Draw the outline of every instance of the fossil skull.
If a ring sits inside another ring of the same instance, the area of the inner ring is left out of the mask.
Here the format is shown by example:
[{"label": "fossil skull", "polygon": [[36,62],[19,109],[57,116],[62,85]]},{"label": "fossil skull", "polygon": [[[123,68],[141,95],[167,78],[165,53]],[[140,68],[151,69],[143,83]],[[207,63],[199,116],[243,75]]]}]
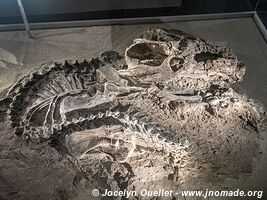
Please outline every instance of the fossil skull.
[{"label": "fossil skull", "polygon": [[244,66],[229,49],[210,45],[203,40],[194,37],[177,30],[170,30],[155,28],[154,29],[150,29],[140,38],[136,39],[130,47],[125,51],[125,58],[128,68],[125,72],[121,71],[122,75],[127,75],[134,77],[137,82],[145,84],[175,85],[183,89],[196,89],[194,90],[206,89],[215,83],[220,85],[225,84],[229,84],[241,80],[245,72]]}]

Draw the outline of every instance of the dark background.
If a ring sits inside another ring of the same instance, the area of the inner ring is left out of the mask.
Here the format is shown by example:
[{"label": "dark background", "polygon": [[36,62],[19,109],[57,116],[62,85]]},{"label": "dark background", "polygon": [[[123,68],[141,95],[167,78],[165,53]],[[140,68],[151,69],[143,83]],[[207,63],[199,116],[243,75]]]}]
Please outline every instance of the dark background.
[{"label": "dark background", "polygon": [[264,24],[267,29],[267,0],[259,0],[259,2],[257,8],[257,12],[260,18]]},{"label": "dark background", "polygon": [[[30,23],[35,22],[45,22],[64,21],[81,20],[104,19],[124,18],[141,17],[165,16],[180,15],[205,14],[240,12],[253,11],[257,10],[260,17],[266,26],[267,23],[266,15],[267,5],[267,0],[22,0]],[[22,23],[22,22],[16,0],[0,0],[0,24],[11,24]]]}]

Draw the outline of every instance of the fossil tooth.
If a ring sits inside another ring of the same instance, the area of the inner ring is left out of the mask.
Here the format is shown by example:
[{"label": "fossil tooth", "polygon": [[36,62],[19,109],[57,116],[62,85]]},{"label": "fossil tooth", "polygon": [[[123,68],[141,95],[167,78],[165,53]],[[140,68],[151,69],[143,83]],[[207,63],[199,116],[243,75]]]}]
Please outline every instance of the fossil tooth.
[{"label": "fossil tooth", "polygon": [[99,112],[98,114],[99,119],[100,118],[101,118],[106,114]]}]

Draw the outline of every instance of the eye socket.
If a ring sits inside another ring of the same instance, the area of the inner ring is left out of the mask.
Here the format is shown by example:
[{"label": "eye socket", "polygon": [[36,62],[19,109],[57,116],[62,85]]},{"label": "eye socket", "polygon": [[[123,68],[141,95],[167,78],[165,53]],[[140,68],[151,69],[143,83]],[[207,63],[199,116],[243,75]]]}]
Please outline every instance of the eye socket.
[{"label": "eye socket", "polygon": [[128,57],[140,60],[140,63],[152,66],[160,66],[163,62],[168,56],[163,47],[163,46],[160,45],[156,43],[138,43],[133,46],[127,51],[127,55]]},{"label": "eye socket", "polygon": [[173,72],[175,72],[181,69],[182,67],[183,69],[183,66],[184,60],[176,57],[174,57],[170,59],[169,64],[169,65]]}]

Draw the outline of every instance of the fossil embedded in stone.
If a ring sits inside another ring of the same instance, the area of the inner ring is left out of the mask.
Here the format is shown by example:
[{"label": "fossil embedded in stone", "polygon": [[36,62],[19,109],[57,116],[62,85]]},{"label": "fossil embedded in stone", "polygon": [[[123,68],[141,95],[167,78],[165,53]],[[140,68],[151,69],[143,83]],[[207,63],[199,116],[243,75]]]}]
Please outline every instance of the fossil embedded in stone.
[{"label": "fossil embedded in stone", "polygon": [[[3,102],[9,104],[8,115],[16,134],[32,142],[40,142],[47,141],[60,152],[74,157],[80,161],[90,154],[103,152],[120,162],[127,162],[133,158],[140,159],[142,153],[158,153],[169,154],[179,157],[182,152],[195,148],[196,142],[185,128],[187,123],[192,124],[192,130],[196,131],[200,118],[213,119],[212,123],[222,120],[238,118],[235,122],[242,123],[244,128],[258,132],[265,128],[265,110],[261,104],[236,92],[231,88],[231,84],[241,80],[245,72],[245,67],[229,49],[210,45],[203,40],[177,30],[155,28],[147,30],[143,37],[135,40],[125,52],[125,59],[121,58],[116,52],[105,52],[97,58],[82,62],[71,62],[46,64],[30,72],[12,86]],[[7,110],[1,108],[1,113]]]},{"label": "fossil embedded in stone", "polygon": [[213,84],[220,84],[218,85],[230,84],[241,80],[245,72],[244,64],[240,62],[230,49],[216,46],[212,46],[201,39],[191,36],[180,31],[155,28],[147,31],[142,38],[136,39],[132,45],[125,51],[125,59],[128,66],[128,75],[137,78],[135,79],[142,83],[156,83],[164,85],[174,85],[179,87],[182,89],[194,89],[198,90],[202,89],[206,89]]}]

